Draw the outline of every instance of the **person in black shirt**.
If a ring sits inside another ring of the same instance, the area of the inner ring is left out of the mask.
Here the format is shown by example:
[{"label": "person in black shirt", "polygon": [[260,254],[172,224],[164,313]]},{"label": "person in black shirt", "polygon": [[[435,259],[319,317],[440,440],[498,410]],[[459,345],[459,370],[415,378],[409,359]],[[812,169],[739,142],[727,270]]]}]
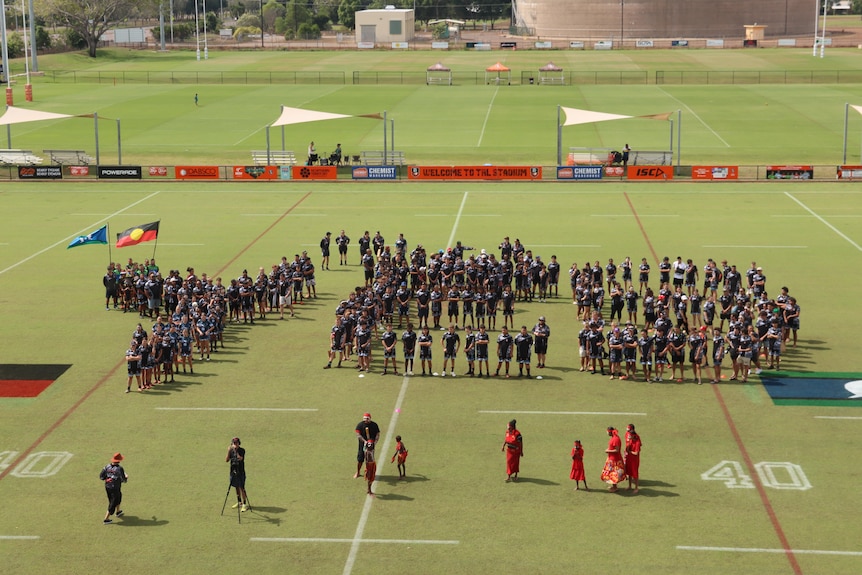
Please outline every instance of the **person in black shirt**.
[{"label": "person in black shirt", "polygon": [[413,324],[408,322],[406,331],[402,334],[401,339],[403,344],[404,362],[404,371],[406,375],[411,376],[413,375],[413,367],[415,352],[415,348],[417,340],[417,334],[415,333]]},{"label": "person in black shirt", "polygon": [[378,424],[371,419],[371,414],[367,412],[363,414],[362,421],[357,424],[355,431],[358,441],[357,464],[357,469],[353,478],[359,478],[362,470],[362,466],[365,460],[365,447],[367,442],[371,442],[375,443],[379,440],[380,432]]},{"label": "person in black shirt", "polygon": [[499,369],[505,361],[505,377],[509,379],[509,368],[512,354],[513,338],[508,332],[508,328],[504,325],[501,329],[501,332],[497,339],[498,365],[494,375],[499,377]]},{"label": "person in black shirt", "polygon": [[387,375],[387,368],[390,362],[391,362],[395,376],[398,375],[396,357],[396,350],[395,350],[398,339],[396,334],[392,330],[392,324],[386,324],[386,331],[382,334],[381,339],[384,349],[384,367],[382,375]]},{"label": "person in black shirt", "polygon": [[103,523],[107,525],[112,523],[111,515],[115,514],[119,517],[123,516],[123,512],[120,508],[122,497],[121,487],[123,483],[127,482],[128,477],[120,463],[124,458],[120,452],[114,454],[109,464],[104,467],[100,473],[100,479],[104,482],[109,505]]},{"label": "person in black shirt", "polygon": [[340,259],[339,265],[347,265],[347,258],[348,246],[350,242],[350,238],[346,235],[344,230],[341,230],[340,235],[336,237],[335,241],[338,247]]},{"label": "person in black shirt", "polygon": [[249,510],[247,494],[245,488],[246,475],[245,468],[245,460],[246,450],[240,446],[241,442],[238,437],[234,437],[231,441],[225,461],[230,463],[230,485],[236,489],[237,501],[231,508],[241,507],[241,511],[245,512]]},{"label": "person in black shirt", "polygon": [[531,377],[530,368],[530,362],[533,343],[533,336],[527,332],[527,326],[522,326],[519,334],[514,339],[514,344],[516,348],[516,357],[519,369],[519,377],[523,376],[523,371],[526,366],[527,378]]},{"label": "person in black shirt", "polygon": [[324,237],[320,240],[320,245],[322,257],[321,269],[329,270],[330,245],[331,239],[331,232],[327,231]]}]

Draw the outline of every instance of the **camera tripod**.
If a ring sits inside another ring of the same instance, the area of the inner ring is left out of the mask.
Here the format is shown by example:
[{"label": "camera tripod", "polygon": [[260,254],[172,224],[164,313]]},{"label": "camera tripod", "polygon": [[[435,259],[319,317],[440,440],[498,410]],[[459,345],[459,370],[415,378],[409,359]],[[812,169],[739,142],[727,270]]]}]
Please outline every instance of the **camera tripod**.
[{"label": "camera tripod", "polygon": [[[227,490],[221,513],[222,517],[223,516],[227,501],[230,495],[231,489],[234,487],[231,480],[229,480],[229,484]],[[238,489],[242,490],[242,494],[244,495],[245,499],[245,504],[249,510],[252,508],[249,501],[245,487],[239,487]],[[237,507],[237,513],[238,523],[242,524],[241,523],[242,504],[238,504]],[[234,477],[231,475],[231,479]]]}]

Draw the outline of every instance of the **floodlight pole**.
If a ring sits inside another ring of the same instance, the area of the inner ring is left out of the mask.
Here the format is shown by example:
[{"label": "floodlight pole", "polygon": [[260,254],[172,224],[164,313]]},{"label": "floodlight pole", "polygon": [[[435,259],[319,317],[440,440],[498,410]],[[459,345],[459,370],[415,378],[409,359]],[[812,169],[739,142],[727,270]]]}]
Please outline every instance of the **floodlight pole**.
[{"label": "floodlight pole", "polygon": [[116,119],[117,127],[117,138],[118,160],[118,165],[122,165],[122,155],[121,132],[121,128],[120,119]]},{"label": "floodlight pole", "polygon": [[822,31],[821,36],[820,53],[820,57],[823,58],[825,50],[826,30],[827,3],[827,1],[829,0],[824,0],[823,5]]},{"label": "floodlight pole", "polygon": [[387,165],[387,113],[384,109],[383,116],[383,125],[384,129],[383,138],[383,165]]},{"label": "floodlight pole", "polygon": [[394,125],[394,119],[390,119],[390,136],[391,134],[390,143],[390,150],[394,152],[395,150],[395,146]]},{"label": "floodlight pole", "polygon": [[5,0],[0,0],[0,44],[2,44],[2,64],[3,72],[2,76],[6,83],[8,90],[10,77],[9,70],[6,21],[5,15],[6,11]]},{"label": "floodlight pole", "polygon": [[680,166],[681,148],[681,109],[678,109],[677,114],[677,166]]},{"label": "floodlight pole", "polygon": [[35,40],[36,36],[34,10],[34,4],[33,0],[29,0],[30,28],[30,36],[31,40],[30,43],[31,61],[32,59],[31,68],[33,72],[38,72],[37,51]]},{"label": "floodlight pole", "polygon": [[200,49],[199,26],[198,4],[197,0],[195,0],[195,27],[196,49],[196,60],[200,62],[201,56]]},{"label": "floodlight pole", "polygon": [[266,160],[267,165],[270,165],[270,125],[266,125],[266,142],[267,158],[267,162]]},{"label": "floodlight pole", "polygon": [[203,15],[204,31],[204,59],[207,60],[208,58],[208,50],[207,27],[206,4],[206,0],[202,0]]}]

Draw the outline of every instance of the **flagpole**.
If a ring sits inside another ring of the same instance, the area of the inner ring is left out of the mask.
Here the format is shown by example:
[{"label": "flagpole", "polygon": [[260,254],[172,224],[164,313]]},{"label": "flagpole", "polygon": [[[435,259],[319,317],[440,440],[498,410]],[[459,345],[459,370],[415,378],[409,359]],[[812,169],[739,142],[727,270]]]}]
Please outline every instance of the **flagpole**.
[{"label": "flagpole", "polygon": [[106,235],[107,243],[109,250],[109,263],[111,264],[113,263],[112,259],[111,250],[111,236],[110,234],[109,223],[106,223]]},{"label": "flagpole", "polygon": [[[154,244],[154,248],[152,257],[154,260],[156,251],[158,240],[158,235],[157,233],[156,238]],[[157,220],[157,224],[160,223],[160,219],[158,222]]]}]

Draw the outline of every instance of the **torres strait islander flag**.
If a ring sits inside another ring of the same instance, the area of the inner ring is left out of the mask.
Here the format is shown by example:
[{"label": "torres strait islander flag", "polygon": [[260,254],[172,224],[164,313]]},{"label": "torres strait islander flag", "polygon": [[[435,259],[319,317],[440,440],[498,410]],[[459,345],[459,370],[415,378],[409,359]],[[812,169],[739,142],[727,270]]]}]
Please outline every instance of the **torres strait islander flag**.
[{"label": "torres strait islander flag", "polygon": [[126,230],[119,234],[118,233],[116,247],[119,248],[135,245],[144,242],[152,241],[157,239],[160,221],[146,224],[133,227]]}]

